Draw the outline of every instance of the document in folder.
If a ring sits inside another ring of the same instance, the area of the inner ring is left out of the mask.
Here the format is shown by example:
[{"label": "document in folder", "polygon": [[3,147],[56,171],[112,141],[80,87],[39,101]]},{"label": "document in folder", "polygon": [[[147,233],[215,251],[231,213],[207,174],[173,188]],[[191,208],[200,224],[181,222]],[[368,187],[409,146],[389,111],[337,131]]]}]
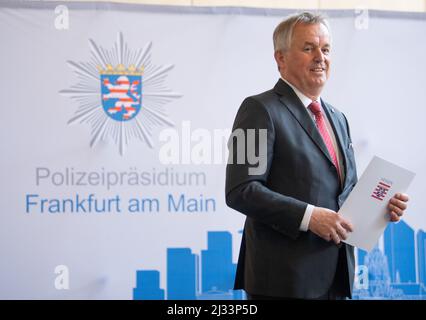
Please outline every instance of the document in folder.
[{"label": "document in folder", "polygon": [[339,214],[341,214],[351,222],[353,226],[353,230],[344,242],[362,249],[369,251],[375,246],[390,220],[389,211],[387,207],[389,201],[396,193],[400,192],[405,193],[416,174],[394,164],[375,156],[371,161],[347,199],[339,210]]}]

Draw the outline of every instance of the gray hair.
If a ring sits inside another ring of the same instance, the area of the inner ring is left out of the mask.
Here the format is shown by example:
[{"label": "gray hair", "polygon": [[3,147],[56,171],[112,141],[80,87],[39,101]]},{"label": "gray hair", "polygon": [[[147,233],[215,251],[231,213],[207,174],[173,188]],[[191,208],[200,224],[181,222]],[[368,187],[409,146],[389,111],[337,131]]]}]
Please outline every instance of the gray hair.
[{"label": "gray hair", "polygon": [[330,27],[327,21],[325,16],[319,13],[304,12],[300,13],[297,13],[289,16],[278,25],[275,29],[273,35],[274,52],[281,50],[285,51],[290,48],[293,35],[293,30],[295,26],[299,23],[308,24],[316,24],[320,23],[324,25],[330,33]]}]

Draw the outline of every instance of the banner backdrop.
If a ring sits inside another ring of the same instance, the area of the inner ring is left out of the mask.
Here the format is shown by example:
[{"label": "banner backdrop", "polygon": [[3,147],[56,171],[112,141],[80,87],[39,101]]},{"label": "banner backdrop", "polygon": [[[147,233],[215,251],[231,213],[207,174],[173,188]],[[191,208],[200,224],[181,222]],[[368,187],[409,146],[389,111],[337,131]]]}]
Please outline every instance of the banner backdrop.
[{"label": "banner backdrop", "polygon": [[[244,293],[231,290],[245,216],[226,207],[224,195],[226,144],[236,112],[244,97],[270,89],[279,77],[273,57],[272,34],[275,27],[290,11],[234,8],[187,8],[97,3],[69,3],[0,1],[1,87],[0,232],[0,299],[243,299]],[[426,293],[425,244],[424,186],[426,95],[424,79],[426,42],[420,40],[426,29],[425,15],[358,10],[329,12],[333,35],[332,76],[323,94],[324,98],[345,113],[349,120],[360,174],[374,154],[418,173],[409,191],[411,202],[404,221],[389,227],[375,249],[371,253],[358,252],[359,276],[355,298],[423,299]]]}]

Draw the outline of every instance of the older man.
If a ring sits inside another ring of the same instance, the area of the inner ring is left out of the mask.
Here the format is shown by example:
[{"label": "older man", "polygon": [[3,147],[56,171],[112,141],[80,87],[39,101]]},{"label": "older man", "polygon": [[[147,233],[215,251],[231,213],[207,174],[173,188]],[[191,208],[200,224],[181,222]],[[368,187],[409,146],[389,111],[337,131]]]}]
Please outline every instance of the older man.
[{"label": "older man", "polygon": [[[342,242],[352,230],[351,223],[336,213],[357,182],[355,159],[347,120],[341,112],[323,100],[321,92],[330,74],[330,61],[331,41],[329,24],[322,16],[306,12],[291,16],[278,25],[273,36],[275,57],[281,77],[273,89],[245,99],[237,114],[233,129],[248,132],[251,128],[256,130],[258,141],[262,142],[259,132],[265,129],[267,133],[265,159],[265,171],[255,175],[249,173],[250,163],[229,163],[227,167],[226,192],[227,205],[247,215],[236,276],[235,289],[245,289],[250,299],[294,298],[299,299],[342,299],[351,296],[355,265],[353,247]],[[406,208],[407,194],[396,194],[389,202],[389,213],[391,221],[398,221]],[[238,154],[237,139],[230,139],[232,159],[237,159]],[[255,154],[261,154],[259,144],[253,143]]]}]

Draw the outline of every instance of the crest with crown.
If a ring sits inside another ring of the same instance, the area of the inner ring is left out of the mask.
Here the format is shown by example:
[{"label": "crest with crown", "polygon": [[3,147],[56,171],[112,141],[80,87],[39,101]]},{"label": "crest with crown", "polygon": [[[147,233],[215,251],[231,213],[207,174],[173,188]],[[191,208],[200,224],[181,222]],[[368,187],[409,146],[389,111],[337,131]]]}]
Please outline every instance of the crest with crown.
[{"label": "crest with crown", "polygon": [[141,68],[137,68],[133,65],[130,65],[127,69],[123,64],[119,64],[114,68],[111,64],[107,64],[105,69],[101,67],[97,67],[101,75],[129,75],[140,76],[143,74],[144,70],[143,65]]}]

